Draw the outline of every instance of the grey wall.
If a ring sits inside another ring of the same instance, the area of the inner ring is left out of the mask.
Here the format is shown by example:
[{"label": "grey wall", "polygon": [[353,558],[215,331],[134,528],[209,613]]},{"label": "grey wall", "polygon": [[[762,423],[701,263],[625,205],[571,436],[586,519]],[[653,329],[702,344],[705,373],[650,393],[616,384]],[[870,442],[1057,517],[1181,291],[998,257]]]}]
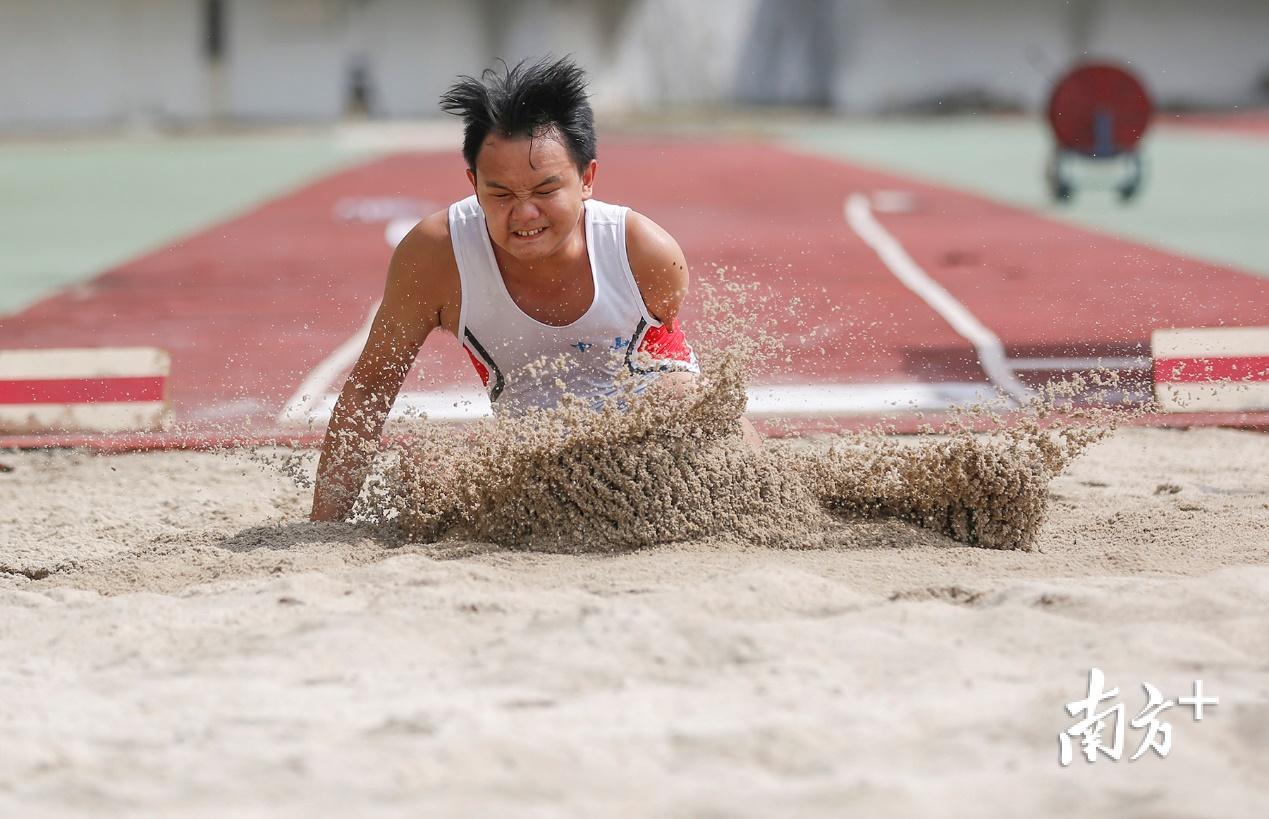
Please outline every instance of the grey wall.
[{"label": "grey wall", "polygon": [[206,107],[206,89],[198,43],[199,21],[196,0],[0,0],[0,126],[55,124],[77,126],[158,117],[190,118],[202,115]]},{"label": "grey wall", "polygon": [[254,120],[332,119],[342,115],[345,86],[344,65],[347,46],[347,24],[350,7],[337,0],[233,0],[227,6],[227,53],[224,60],[227,91],[225,113],[232,117]]},{"label": "grey wall", "polygon": [[843,55],[838,64],[833,93],[835,106],[848,110],[879,111],[920,107],[937,109],[940,99],[952,105],[957,99],[978,96],[1002,104],[1031,108],[1039,106],[1049,84],[1045,63],[1065,64],[1069,53],[1067,27],[1068,4],[1046,0],[963,0],[941,3],[936,0],[861,0],[839,4],[844,9],[839,21]]},{"label": "grey wall", "polygon": [[1132,66],[1161,104],[1209,107],[1269,104],[1262,82],[1269,77],[1269,0],[974,0],[823,0],[836,10],[835,37],[839,49],[833,93],[835,108],[852,111],[871,112],[908,108],[975,95],[1033,110],[1044,104],[1051,84],[1066,66],[1079,59],[1110,59]]},{"label": "grey wall", "polygon": [[369,79],[371,117],[416,117],[436,114],[435,100],[457,73],[477,73],[495,59],[570,53],[590,69],[597,108],[617,109],[744,103],[811,104],[857,113],[938,107],[968,100],[1033,109],[1041,105],[1058,70],[1083,53],[1131,62],[1164,103],[1217,106],[1264,104],[1269,61],[1269,0],[791,0],[226,0],[226,53],[218,65],[206,58],[204,0],[0,0],[0,129],[65,128],[152,122],[198,123],[218,118],[240,121],[330,121],[346,114],[354,66]]},{"label": "grey wall", "polygon": [[1269,104],[1269,35],[1269,0],[1119,0],[1105,4],[1093,30],[1089,47],[1092,54],[1114,54],[1129,60],[1148,80],[1158,98],[1166,104],[1210,106],[1223,105]]}]

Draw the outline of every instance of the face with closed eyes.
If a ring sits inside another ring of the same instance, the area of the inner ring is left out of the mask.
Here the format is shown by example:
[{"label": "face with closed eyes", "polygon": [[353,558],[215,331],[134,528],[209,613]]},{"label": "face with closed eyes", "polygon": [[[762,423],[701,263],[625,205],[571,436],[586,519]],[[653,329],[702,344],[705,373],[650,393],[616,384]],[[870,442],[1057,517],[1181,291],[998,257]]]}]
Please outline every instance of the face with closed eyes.
[{"label": "face with closed eyes", "polygon": [[564,144],[552,131],[533,136],[507,137],[490,133],[477,156],[475,173],[467,172],[485,215],[491,241],[499,248],[518,260],[529,261],[541,260],[566,250],[571,243],[582,239],[580,232],[585,199],[590,198],[597,165],[593,159],[581,174]]}]

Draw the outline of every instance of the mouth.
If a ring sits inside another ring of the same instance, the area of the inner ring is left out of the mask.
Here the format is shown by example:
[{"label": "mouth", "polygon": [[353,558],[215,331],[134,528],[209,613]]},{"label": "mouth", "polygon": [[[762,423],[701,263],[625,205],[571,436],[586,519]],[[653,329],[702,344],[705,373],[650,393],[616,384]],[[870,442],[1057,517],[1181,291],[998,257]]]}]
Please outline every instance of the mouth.
[{"label": "mouth", "polygon": [[521,239],[531,239],[543,233],[548,228],[544,227],[537,228],[511,231],[512,235]]}]

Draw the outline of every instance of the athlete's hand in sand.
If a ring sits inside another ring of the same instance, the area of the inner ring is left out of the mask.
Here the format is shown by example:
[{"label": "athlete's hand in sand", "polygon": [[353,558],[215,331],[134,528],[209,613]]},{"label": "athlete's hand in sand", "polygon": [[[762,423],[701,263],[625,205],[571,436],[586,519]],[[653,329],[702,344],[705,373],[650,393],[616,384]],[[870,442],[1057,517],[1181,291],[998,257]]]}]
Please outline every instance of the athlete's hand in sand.
[{"label": "athlete's hand in sand", "polygon": [[[673,401],[686,400],[694,395],[701,377],[693,373],[681,372],[673,372],[660,375],[649,389],[649,394],[655,394],[657,398],[663,398]],[[749,420],[742,415],[739,419],[740,431],[745,442],[755,452],[762,450],[763,438],[753,426]]]},{"label": "athlete's hand in sand", "polygon": [[[645,304],[653,316],[664,323],[670,323],[677,317],[689,290],[689,277],[687,261],[680,247],[670,234],[642,214],[631,211],[627,218],[627,244],[631,267]],[[659,377],[653,387],[672,399],[680,399],[691,394],[697,376],[687,373],[669,373]],[[741,431],[746,443],[755,451],[762,449],[762,437],[745,417],[740,418]]]},{"label": "athlete's hand in sand", "polygon": [[457,334],[461,287],[448,230],[446,210],[423,219],[399,244],[390,263],[384,297],[372,325],[369,338],[334,407],[318,464],[311,521],[339,521],[350,515],[378,445],[388,413],[421,346],[432,330],[442,326]]}]

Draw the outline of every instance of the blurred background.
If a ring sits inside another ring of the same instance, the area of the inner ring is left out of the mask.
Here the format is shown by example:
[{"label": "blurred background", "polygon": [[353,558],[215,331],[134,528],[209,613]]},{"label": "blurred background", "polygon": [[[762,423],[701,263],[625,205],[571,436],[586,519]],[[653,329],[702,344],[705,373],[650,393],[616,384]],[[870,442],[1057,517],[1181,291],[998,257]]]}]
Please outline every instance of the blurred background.
[{"label": "blurred background", "polygon": [[16,132],[120,126],[188,127],[219,123],[329,122],[348,117],[413,118],[436,115],[436,98],[457,73],[477,73],[494,62],[550,53],[574,55],[592,74],[596,107],[609,113],[691,106],[772,105],[805,107],[849,114],[1038,110],[1056,74],[1078,58],[1108,56],[1131,66],[1146,79],[1158,105],[1170,110],[1247,108],[1269,104],[1269,3],[1264,0],[719,0],[0,0],[0,131]]},{"label": "blurred background", "polygon": [[[1011,369],[1030,380],[1109,357],[1144,384],[1154,329],[1269,323],[1269,0],[518,0],[0,0],[0,349],[154,346],[173,356],[168,394],[177,424],[288,424],[299,396],[306,412],[328,406],[359,344],[395,242],[421,217],[467,195],[457,120],[441,115],[436,99],[458,77],[504,62],[570,55],[586,69],[600,126],[601,198],[637,208],[675,234],[699,277],[724,268],[803,299],[803,319],[821,335],[784,328],[800,350],[788,372],[762,373],[772,384],[827,383],[889,407],[920,389],[934,394],[932,407],[988,382],[979,351],[882,259],[843,205],[865,206],[926,273],[994,333]],[[1131,157],[1145,182],[1125,196],[1123,166],[1075,157],[1066,170],[1073,197],[1056,192],[1057,138],[1047,115],[1053,86],[1073,65],[1109,61],[1134,73],[1156,106],[1152,122]],[[474,378],[457,344],[425,349],[417,371],[450,379],[417,390],[471,388]]]}]

